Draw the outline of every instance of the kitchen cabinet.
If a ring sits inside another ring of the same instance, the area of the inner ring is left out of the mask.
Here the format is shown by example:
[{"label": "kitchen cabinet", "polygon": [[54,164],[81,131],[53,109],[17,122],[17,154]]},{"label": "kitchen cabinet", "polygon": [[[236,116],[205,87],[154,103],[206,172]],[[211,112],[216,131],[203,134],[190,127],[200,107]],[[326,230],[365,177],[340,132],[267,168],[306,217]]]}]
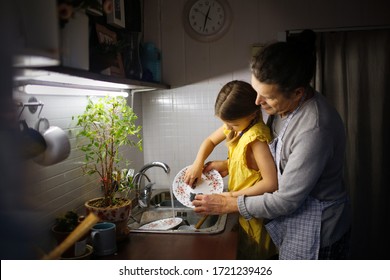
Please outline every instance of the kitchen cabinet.
[{"label": "kitchen cabinet", "polygon": [[56,1],[38,0],[33,1],[29,0],[15,0],[13,1],[4,1],[2,18],[8,22],[2,20],[2,24],[8,25],[2,27],[8,28],[14,32],[12,41],[5,37],[1,37],[7,41],[7,44],[11,44],[15,52],[14,59],[14,66],[31,66],[29,67],[40,66],[57,65],[60,59],[59,42],[59,32],[57,26],[57,20],[56,11],[57,13]]}]

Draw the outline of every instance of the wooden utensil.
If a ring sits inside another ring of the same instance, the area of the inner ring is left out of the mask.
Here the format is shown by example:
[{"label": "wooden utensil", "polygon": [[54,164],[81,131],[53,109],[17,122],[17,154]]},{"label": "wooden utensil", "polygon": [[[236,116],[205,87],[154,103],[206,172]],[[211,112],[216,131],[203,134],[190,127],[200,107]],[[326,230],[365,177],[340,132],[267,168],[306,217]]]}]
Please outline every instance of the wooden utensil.
[{"label": "wooden utensil", "polygon": [[61,255],[71,246],[85,234],[99,221],[99,219],[94,213],[90,213],[69,235],[66,239],[55,248],[48,254],[44,255],[42,259],[47,260],[51,260],[60,258]]},{"label": "wooden utensil", "polygon": [[202,217],[197,223],[194,227],[195,229],[199,229],[208,217],[208,215],[206,215]]}]

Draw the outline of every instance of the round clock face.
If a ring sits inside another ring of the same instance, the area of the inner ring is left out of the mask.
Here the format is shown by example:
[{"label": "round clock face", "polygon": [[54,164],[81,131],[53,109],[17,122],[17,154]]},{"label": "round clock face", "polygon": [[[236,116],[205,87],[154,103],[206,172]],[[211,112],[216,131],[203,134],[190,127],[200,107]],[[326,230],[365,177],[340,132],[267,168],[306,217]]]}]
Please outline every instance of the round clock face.
[{"label": "round clock face", "polygon": [[184,25],[188,34],[195,39],[202,41],[210,41],[217,40],[225,34],[230,24],[231,16],[230,8],[225,0],[189,0],[186,4],[184,10]]}]

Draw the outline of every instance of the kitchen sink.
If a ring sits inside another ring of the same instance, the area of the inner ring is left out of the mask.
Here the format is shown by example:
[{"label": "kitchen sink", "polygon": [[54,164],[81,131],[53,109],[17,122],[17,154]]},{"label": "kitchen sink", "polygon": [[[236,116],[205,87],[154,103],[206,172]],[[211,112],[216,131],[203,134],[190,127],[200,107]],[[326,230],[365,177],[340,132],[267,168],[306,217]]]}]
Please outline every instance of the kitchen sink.
[{"label": "kitchen sink", "polygon": [[[174,207],[172,208],[172,202],[169,190],[157,191],[152,195],[150,207],[146,208],[135,207],[132,212],[128,225],[131,232],[153,233],[160,234],[214,234],[222,232],[226,226],[227,214],[221,215],[209,215],[198,230],[187,226],[194,226],[204,216],[194,212],[193,209],[182,205],[179,201],[173,198],[173,203]],[[182,218],[182,222],[174,228],[167,230],[139,229],[141,226],[151,222],[172,217],[177,217]]]}]

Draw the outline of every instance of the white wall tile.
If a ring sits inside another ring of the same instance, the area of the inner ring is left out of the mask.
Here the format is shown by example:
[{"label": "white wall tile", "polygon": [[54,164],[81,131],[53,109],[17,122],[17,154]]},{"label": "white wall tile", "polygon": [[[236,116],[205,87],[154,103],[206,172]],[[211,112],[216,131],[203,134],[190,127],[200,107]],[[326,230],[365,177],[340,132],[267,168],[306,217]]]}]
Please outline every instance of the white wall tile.
[{"label": "white wall tile", "polygon": [[[151,179],[157,183],[153,188],[170,188],[174,178],[179,171],[186,166],[190,165],[194,161],[198,148],[204,139],[222,124],[214,115],[214,104],[216,96],[219,90],[219,85],[215,86],[205,83],[195,86],[190,86],[147,93],[142,95],[143,113],[144,126],[145,152],[144,157],[145,163],[158,160],[167,163],[171,169],[170,175],[166,175],[162,170],[155,169],[151,169],[146,173],[150,175]],[[210,155],[210,159],[221,159],[226,158],[227,148],[222,144]]]}]

